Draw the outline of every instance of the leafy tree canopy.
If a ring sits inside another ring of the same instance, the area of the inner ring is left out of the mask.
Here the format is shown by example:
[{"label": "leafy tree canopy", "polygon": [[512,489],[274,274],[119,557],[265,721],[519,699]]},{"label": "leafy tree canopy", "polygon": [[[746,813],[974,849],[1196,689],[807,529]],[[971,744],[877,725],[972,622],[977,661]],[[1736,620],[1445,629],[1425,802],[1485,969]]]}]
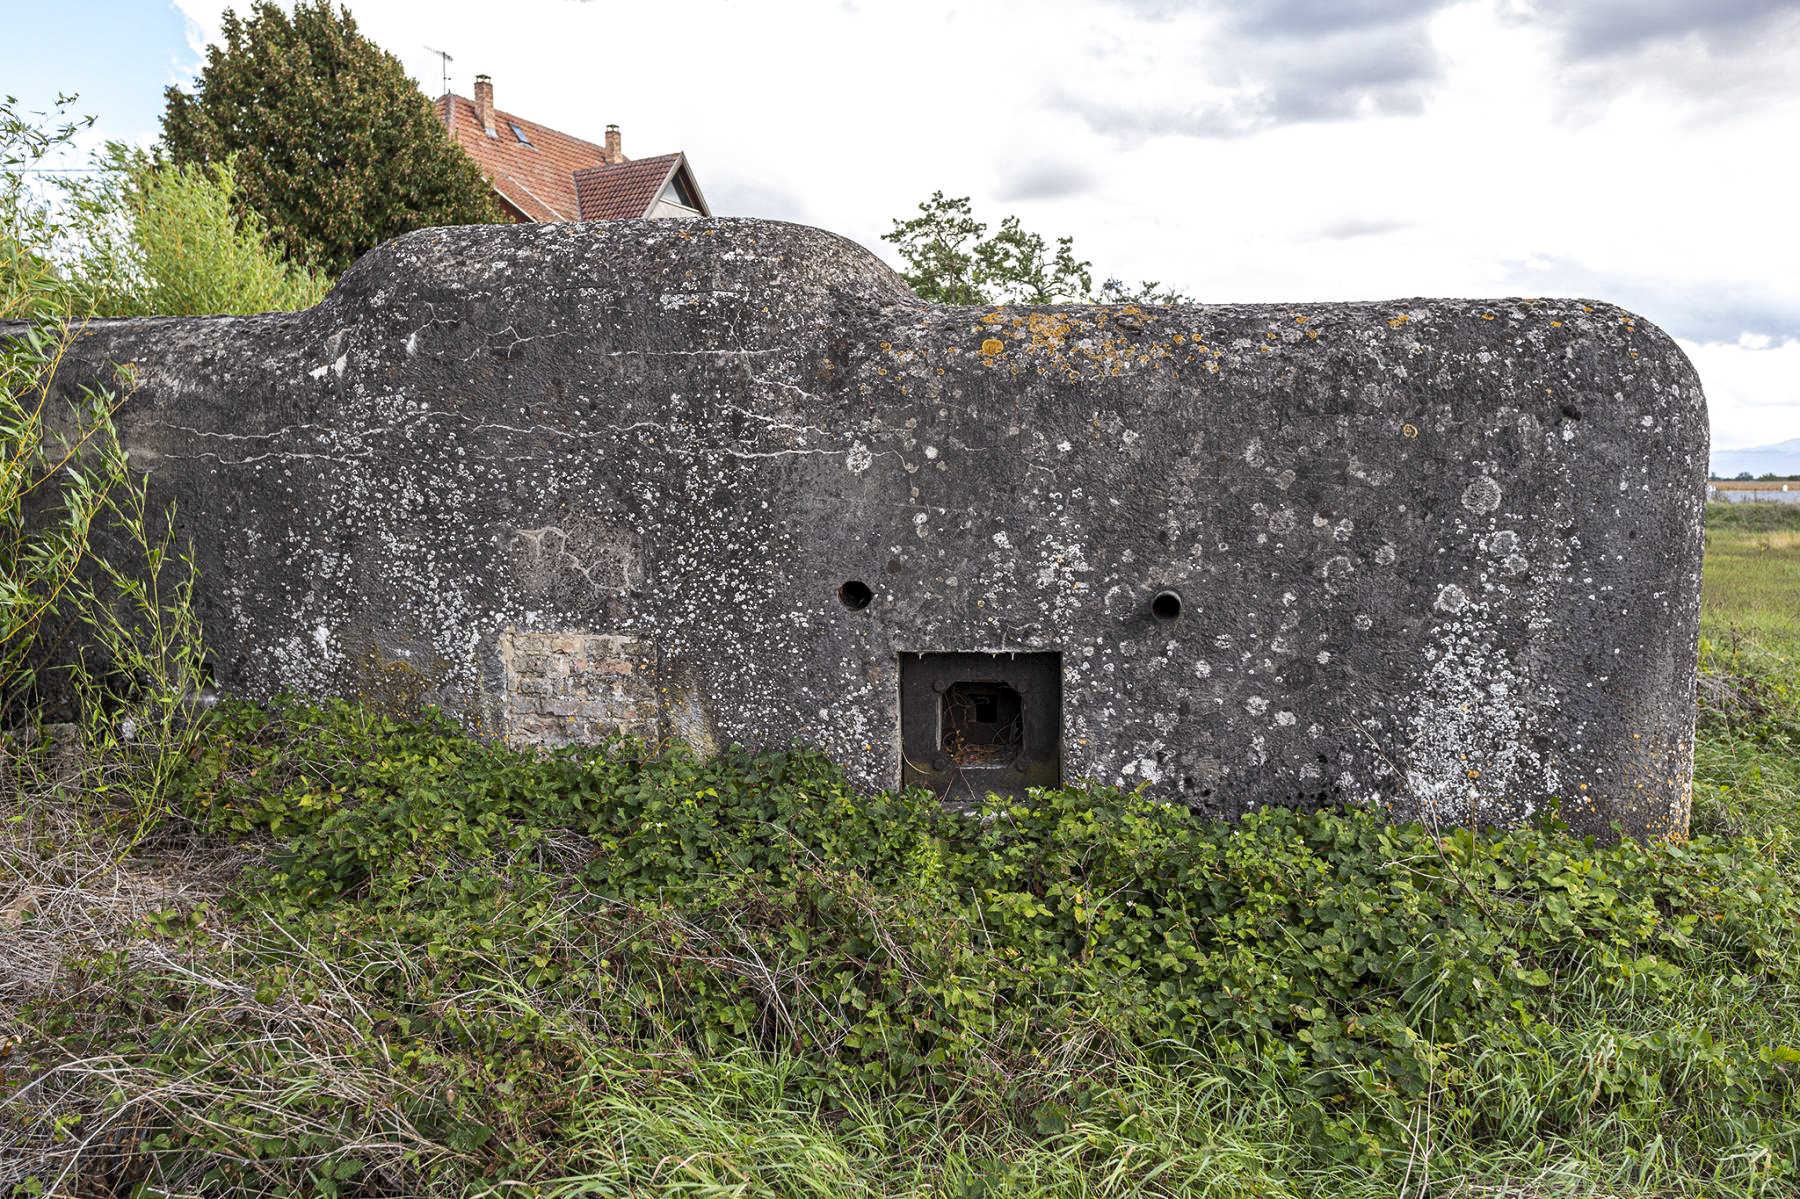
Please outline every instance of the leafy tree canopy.
[{"label": "leafy tree canopy", "polygon": [[920,215],[904,221],[896,219],[883,240],[896,245],[905,264],[902,275],[920,297],[931,302],[953,304],[1141,303],[1171,304],[1192,302],[1192,298],[1150,280],[1131,287],[1113,276],[1094,287],[1091,262],[1076,257],[1071,237],[1057,238],[1053,245],[1043,235],[1024,229],[1018,217],[1007,215],[990,236],[989,226],[975,217],[969,197],[950,198],[940,190],[918,206]]},{"label": "leafy tree canopy", "polygon": [[196,94],[167,88],[162,145],[175,164],[234,164],[240,210],[258,213],[274,242],[291,261],[338,273],[378,242],[413,229],[437,225],[492,222],[502,219],[478,167],[455,143],[398,60],[360,34],[348,10],[324,0],[299,0],[291,16],[270,0],[256,0],[247,20],[228,10],[223,23],[224,46],[210,45]]}]

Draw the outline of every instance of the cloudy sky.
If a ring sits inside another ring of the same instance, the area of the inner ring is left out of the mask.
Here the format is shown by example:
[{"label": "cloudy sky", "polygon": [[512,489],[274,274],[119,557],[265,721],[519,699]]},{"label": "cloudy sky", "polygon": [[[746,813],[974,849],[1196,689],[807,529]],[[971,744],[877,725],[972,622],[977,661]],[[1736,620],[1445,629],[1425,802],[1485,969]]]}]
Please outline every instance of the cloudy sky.
[{"label": "cloudy sky", "polygon": [[[1428,296],[1583,295],[1625,304],[1677,336],[1702,371],[1719,449],[1800,437],[1800,187],[1800,0],[1044,0],[954,3],[949,0],[666,0],[654,5],[593,0],[355,0],[357,21],[436,95],[441,65],[426,45],[449,51],[452,89],[467,95],[476,72],[494,77],[498,107],[597,141],[609,121],[622,125],[628,155],[686,150],[715,212],[792,219],[833,229],[885,254],[879,235],[934,189],[970,196],[989,221],[1011,212],[1047,235],[1069,234],[1102,274],[1154,279],[1214,301],[1307,301]],[[191,80],[226,0],[3,0],[11,36],[1,88],[38,107],[59,91],[79,92],[101,136],[154,140],[164,85]]]}]

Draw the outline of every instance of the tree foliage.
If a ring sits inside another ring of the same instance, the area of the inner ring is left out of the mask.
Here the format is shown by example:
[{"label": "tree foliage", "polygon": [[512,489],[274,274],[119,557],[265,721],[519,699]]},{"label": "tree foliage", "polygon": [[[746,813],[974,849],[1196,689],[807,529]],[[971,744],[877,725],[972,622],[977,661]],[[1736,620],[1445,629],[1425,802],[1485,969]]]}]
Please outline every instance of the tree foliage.
[{"label": "tree foliage", "polygon": [[330,283],[324,273],[284,260],[257,212],[237,212],[238,186],[233,162],[183,165],[159,161],[115,142],[96,157],[97,173],[66,185],[69,213],[83,227],[66,264],[73,283],[87,294],[85,309],[97,316],[234,314],[298,310],[319,302]]},{"label": "tree foliage", "polygon": [[1071,237],[1058,237],[1053,243],[1040,234],[1025,229],[1017,216],[1005,216],[991,236],[988,225],[975,217],[969,197],[948,197],[940,190],[918,206],[920,216],[896,221],[882,240],[895,244],[905,265],[902,275],[922,299],[945,304],[982,304],[1125,303],[1170,304],[1190,302],[1192,298],[1150,280],[1132,287],[1111,276],[1095,288],[1091,262],[1077,257]]},{"label": "tree foliage", "polygon": [[501,217],[479,168],[453,141],[399,61],[361,34],[348,10],[324,0],[301,0],[290,15],[270,0],[256,0],[247,19],[228,10],[223,21],[224,46],[210,45],[196,94],[168,88],[162,143],[175,164],[235,164],[240,214],[256,212],[287,259],[337,274],[380,241],[420,227],[499,221]]}]

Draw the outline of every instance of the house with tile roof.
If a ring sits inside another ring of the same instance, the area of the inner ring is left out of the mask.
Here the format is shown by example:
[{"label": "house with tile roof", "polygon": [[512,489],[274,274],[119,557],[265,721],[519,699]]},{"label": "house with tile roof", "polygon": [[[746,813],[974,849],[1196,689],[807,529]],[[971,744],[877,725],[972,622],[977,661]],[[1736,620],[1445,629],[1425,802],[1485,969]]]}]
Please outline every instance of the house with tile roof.
[{"label": "house with tile roof", "polygon": [[683,152],[631,160],[623,154],[619,126],[607,125],[604,143],[594,143],[495,108],[491,78],[477,75],[472,99],[447,93],[434,102],[453,139],[474,159],[492,186],[502,210],[516,222],[550,222],[631,218],[690,218],[712,216]]}]

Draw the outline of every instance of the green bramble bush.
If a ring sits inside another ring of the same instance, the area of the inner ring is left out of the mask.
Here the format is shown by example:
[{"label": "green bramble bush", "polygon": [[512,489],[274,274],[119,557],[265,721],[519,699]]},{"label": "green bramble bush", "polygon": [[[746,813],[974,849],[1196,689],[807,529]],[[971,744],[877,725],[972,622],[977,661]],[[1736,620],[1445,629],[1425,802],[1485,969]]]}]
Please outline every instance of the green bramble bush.
[{"label": "green bramble bush", "polygon": [[[213,919],[176,918],[168,931],[198,963],[228,952],[231,975],[270,1011],[353,994],[341,1055],[383,1081],[361,1108],[297,1084],[291,1056],[279,1064],[308,1136],[342,1143],[358,1120],[403,1124],[426,1146],[407,1163],[517,1178],[545,1168],[582,1135],[580,1095],[671,1053],[714,1062],[746,1049],[783,1062],[786,1091],[831,1112],[876,1099],[892,1114],[959,1112],[968,1123],[1055,1138],[1073,1128],[1127,1130],[1148,1117],[1118,1084],[1135,1063],[1278,1091],[1309,1151],[1381,1177],[1415,1152],[1417,1111],[1432,1110],[1447,1155],[1599,1130],[1628,1146],[1712,1155],[1757,1185],[1795,1177],[1799,891],[1766,849],[1703,837],[1686,844],[1593,844],[1554,826],[1487,834],[1387,825],[1377,812],[1265,810],[1228,825],[1107,788],[1046,791],[969,816],[945,813],[925,794],[858,796],[813,752],[697,758],[630,745],[541,757],[476,742],[438,719],[403,722],[336,705],[237,709],[196,752],[180,788],[189,817],[214,835],[266,839],[269,851],[230,901],[233,926],[280,930],[259,952],[213,940]],[[60,1036],[80,1041],[126,1025],[158,1028],[159,1068],[213,1077],[212,1111],[231,1111],[234,1081],[274,1071],[265,1041],[231,1039],[190,1012],[191,979],[134,973],[125,957],[88,963],[87,993],[112,996],[102,1008],[59,1006]],[[250,1174],[306,1155],[290,1107],[278,1121],[248,1097],[232,1119],[166,1125],[155,1153],[245,1160]]]}]

